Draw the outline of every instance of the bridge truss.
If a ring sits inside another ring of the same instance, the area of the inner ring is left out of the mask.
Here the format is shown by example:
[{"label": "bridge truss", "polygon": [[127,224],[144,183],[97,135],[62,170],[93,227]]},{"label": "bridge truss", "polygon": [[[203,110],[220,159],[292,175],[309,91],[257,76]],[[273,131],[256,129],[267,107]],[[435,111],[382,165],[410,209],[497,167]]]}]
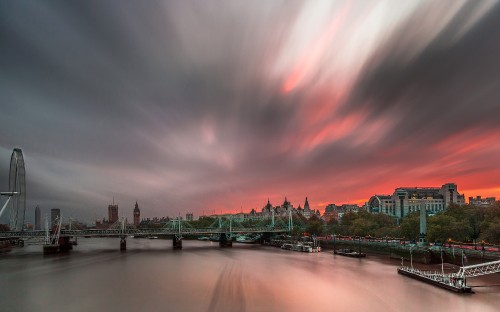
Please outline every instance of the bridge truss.
[{"label": "bridge truss", "polygon": [[454,273],[459,277],[464,277],[468,278],[469,277],[473,277],[490,274],[496,273],[500,273],[500,260],[496,261],[479,264],[461,267],[458,273]]},{"label": "bridge truss", "polygon": [[[127,225],[124,218],[121,219],[106,229],[75,229],[70,226],[60,229],[60,236],[80,236],[95,237],[104,236],[113,237],[136,236],[175,236],[179,239],[186,235],[214,235],[227,234],[228,238],[241,233],[288,233],[291,227],[282,225],[260,224],[249,227],[244,227],[241,222],[228,219],[218,218],[213,224],[208,227],[202,228],[195,228],[189,222],[178,219],[171,220],[162,227],[154,228],[139,228]],[[25,239],[37,237],[45,237],[47,230],[36,230],[34,231],[14,231],[0,232],[0,238],[14,238]]]}]

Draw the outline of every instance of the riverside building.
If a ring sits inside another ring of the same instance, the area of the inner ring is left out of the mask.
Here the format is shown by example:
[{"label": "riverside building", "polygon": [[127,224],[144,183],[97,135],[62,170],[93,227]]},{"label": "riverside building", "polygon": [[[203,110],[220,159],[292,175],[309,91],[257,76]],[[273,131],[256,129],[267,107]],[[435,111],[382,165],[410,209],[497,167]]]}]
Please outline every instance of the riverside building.
[{"label": "riverside building", "polygon": [[108,206],[108,222],[112,224],[118,221],[118,204],[114,204],[114,203]]},{"label": "riverside building", "polygon": [[496,198],[495,197],[491,197],[483,198],[480,196],[476,196],[475,198],[473,197],[469,197],[469,204],[480,207],[489,207],[493,206],[496,202]]},{"label": "riverside building", "polygon": [[451,204],[456,204],[461,205],[465,204],[465,198],[463,194],[458,193],[457,186],[455,183],[448,183],[438,187],[401,187],[396,189],[392,195],[373,195],[368,202],[368,211],[372,213],[383,213],[400,219],[406,216],[410,213],[420,210],[420,203],[425,199],[427,214],[433,214],[445,210]]}]

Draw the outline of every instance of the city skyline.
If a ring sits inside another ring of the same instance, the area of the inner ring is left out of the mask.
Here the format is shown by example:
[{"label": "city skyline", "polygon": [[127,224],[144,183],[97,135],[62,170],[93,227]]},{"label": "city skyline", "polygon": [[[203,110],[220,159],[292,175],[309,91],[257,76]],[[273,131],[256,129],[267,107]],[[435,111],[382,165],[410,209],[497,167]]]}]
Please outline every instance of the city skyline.
[{"label": "city skyline", "polygon": [[494,1],[440,3],[431,1],[375,2],[360,1],[308,2],[297,1],[257,3],[209,2],[198,3],[165,1],[160,4],[123,2],[120,11],[108,3],[97,5],[86,3],[0,2],[0,69],[0,189],[8,190],[9,159],[14,147],[22,148],[26,164],[27,210],[59,208],[73,217],[90,219],[104,216],[112,198],[131,217],[136,200],[141,208],[141,217],[172,216],[190,211],[199,216],[206,210],[229,212],[262,208],[269,198],[277,204],[286,197],[292,202],[302,204],[307,195],[313,208],[322,211],[328,203],[352,203],[362,205],[374,194],[388,194],[400,186],[438,186],[452,181],[466,197],[479,195],[500,197],[499,135],[500,51],[500,5]]}]

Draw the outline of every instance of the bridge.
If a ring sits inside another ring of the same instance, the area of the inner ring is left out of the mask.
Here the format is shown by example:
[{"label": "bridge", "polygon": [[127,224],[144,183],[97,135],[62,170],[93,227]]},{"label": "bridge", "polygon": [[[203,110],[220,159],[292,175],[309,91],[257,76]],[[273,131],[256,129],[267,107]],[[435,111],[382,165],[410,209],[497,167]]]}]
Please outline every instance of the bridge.
[{"label": "bridge", "polygon": [[24,240],[37,239],[43,240],[44,253],[55,253],[72,249],[72,243],[70,239],[80,237],[115,237],[120,238],[120,250],[126,250],[126,241],[127,237],[157,237],[172,238],[172,245],[174,249],[182,249],[182,239],[186,236],[197,236],[206,235],[217,236],[220,247],[232,247],[232,242],[234,237],[241,234],[258,233],[269,238],[272,234],[289,233],[293,230],[293,220],[291,212],[288,218],[288,225],[284,222],[283,218],[275,218],[274,215],[268,220],[261,220],[252,226],[244,226],[242,222],[228,218],[217,218],[214,223],[207,227],[199,228],[195,227],[189,222],[179,218],[171,220],[161,227],[153,228],[148,228],[132,226],[126,223],[126,219],[122,218],[107,228],[103,229],[89,229],[73,228],[71,220],[64,228],[62,224],[62,216],[57,218],[50,228],[46,219],[45,230],[15,231],[6,231],[0,232],[0,240],[15,240],[24,245]]},{"label": "bridge", "polygon": [[267,219],[257,221],[251,226],[245,225],[239,220],[234,220],[230,218],[219,218],[210,226],[203,228],[198,228],[186,221],[179,218],[172,220],[161,227],[155,228],[146,228],[127,225],[125,217],[104,229],[74,229],[70,221],[69,227],[63,227],[61,216],[50,227],[46,218],[45,230],[24,230],[24,226],[26,206],[26,190],[24,157],[21,149],[15,148],[12,152],[9,175],[9,192],[1,192],[0,195],[8,198],[0,210],[0,218],[10,205],[9,226],[11,230],[0,232],[0,240],[14,240],[23,244],[25,240],[43,238],[44,252],[51,253],[71,249],[70,238],[82,237],[120,237],[120,249],[126,250],[126,238],[132,236],[146,237],[151,236],[172,237],[174,249],[182,249],[182,236],[191,235],[217,235],[220,247],[231,247],[233,236],[243,233],[260,233],[268,237],[274,233],[290,233],[293,229],[293,222],[292,211],[285,217],[275,217],[274,213]]},{"label": "bridge", "polygon": [[475,277],[483,275],[491,274],[500,272],[500,260],[496,261],[479,264],[466,266],[461,267],[459,271],[460,272],[455,273],[454,272],[455,276],[462,278]]}]

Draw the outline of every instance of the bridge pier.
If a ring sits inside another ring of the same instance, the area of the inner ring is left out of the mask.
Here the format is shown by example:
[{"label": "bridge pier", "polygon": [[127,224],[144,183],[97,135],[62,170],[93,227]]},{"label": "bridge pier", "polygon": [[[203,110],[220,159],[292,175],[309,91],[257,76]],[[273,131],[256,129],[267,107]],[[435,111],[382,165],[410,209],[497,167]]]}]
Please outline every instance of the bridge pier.
[{"label": "bridge pier", "polygon": [[219,245],[221,247],[232,247],[232,241],[225,232],[220,234]]},{"label": "bridge pier", "polygon": [[263,232],[261,236],[260,241],[261,244],[265,244],[267,242],[268,244],[271,240],[272,234],[271,232]]},{"label": "bridge pier", "polygon": [[179,238],[175,236],[173,236],[173,241],[172,239],[173,245],[173,249],[182,249],[182,238]]},{"label": "bridge pier", "polygon": [[52,254],[56,254],[60,253],[60,245],[56,244],[49,244],[47,245],[43,245],[43,254],[46,255]]},{"label": "bridge pier", "polygon": [[122,236],[120,239],[120,249],[121,251],[125,251],[126,249],[126,238]]},{"label": "bridge pier", "polygon": [[57,254],[63,252],[67,252],[73,249],[73,245],[70,239],[70,237],[66,236],[58,238],[60,239],[53,244],[49,244],[43,245],[43,254],[46,255],[53,254]]},{"label": "bridge pier", "polygon": [[70,237],[66,236],[64,237],[60,237],[59,240],[59,246],[60,251],[68,251],[73,249],[73,245],[70,240]]}]

